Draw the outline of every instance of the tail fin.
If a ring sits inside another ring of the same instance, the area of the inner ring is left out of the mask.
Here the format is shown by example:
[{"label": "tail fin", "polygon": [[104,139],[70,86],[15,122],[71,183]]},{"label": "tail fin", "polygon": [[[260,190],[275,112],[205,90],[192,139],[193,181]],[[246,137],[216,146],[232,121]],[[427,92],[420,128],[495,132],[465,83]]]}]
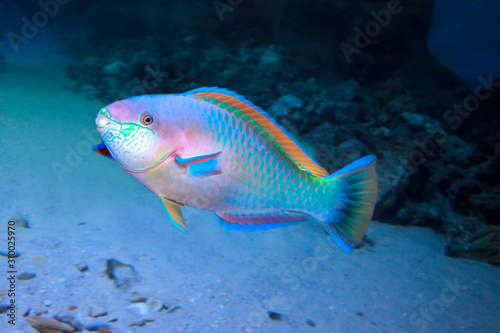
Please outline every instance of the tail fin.
[{"label": "tail fin", "polygon": [[333,222],[322,223],[323,226],[340,248],[346,253],[351,254],[355,246],[360,242],[369,226],[373,213],[377,197],[378,187],[378,182],[375,168],[376,162],[376,158],[373,154],[361,158],[329,176],[328,178],[341,178],[349,184],[351,189],[347,196],[351,202],[343,212],[345,216],[342,220]]}]

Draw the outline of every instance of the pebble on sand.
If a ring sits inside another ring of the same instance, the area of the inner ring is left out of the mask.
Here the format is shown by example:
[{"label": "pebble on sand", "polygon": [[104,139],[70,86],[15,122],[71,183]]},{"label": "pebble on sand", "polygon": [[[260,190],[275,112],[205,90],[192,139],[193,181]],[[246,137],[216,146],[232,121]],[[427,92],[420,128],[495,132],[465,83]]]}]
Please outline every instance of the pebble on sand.
[{"label": "pebble on sand", "polygon": [[7,311],[9,308],[10,304],[0,304],[0,314],[2,314],[6,312],[7,312]]},{"label": "pebble on sand", "polygon": [[268,315],[270,319],[278,321],[282,320],[282,315],[276,312],[270,311],[268,311]]},{"label": "pebble on sand", "polygon": [[75,265],[77,269],[81,272],[84,272],[89,270],[89,268],[87,264],[88,263],[82,262],[81,262],[76,265]]},{"label": "pebble on sand", "polygon": [[133,303],[133,304],[127,307],[127,309],[131,310],[143,316],[149,314],[150,308],[144,303]]},{"label": "pebble on sand", "polygon": [[146,323],[150,323],[155,321],[152,319],[144,319],[142,320],[141,320],[137,322],[135,322],[129,325],[129,327],[141,327],[145,325]]},{"label": "pebble on sand", "polygon": [[129,301],[132,303],[146,302],[147,298],[147,296],[141,294],[136,292],[133,292],[129,298]]},{"label": "pebble on sand", "polygon": [[89,315],[90,317],[95,318],[106,316],[108,313],[106,309],[101,306],[97,305],[94,305],[89,308]]},{"label": "pebble on sand", "polygon": [[74,332],[75,330],[73,326],[61,322],[54,319],[37,316],[30,316],[25,318],[29,325],[36,329],[39,333],[63,333]]},{"label": "pebble on sand", "polygon": [[22,273],[17,276],[17,280],[29,280],[36,277],[36,274],[34,273],[30,273],[24,272]]},{"label": "pebble on sand", "polygon": [[26,216],[17,216],[14,218],[10,219],[10,221],[14,221],[15,223],[15,227],[18,228],[23,228],[30,229],[29,222]]},{"label": "pebble on sand", "polygon": [[174,305],[170,307],[169,306],[166,312],[168,314],[170,314],[178,310],[183,306],[180,305]]},{"label": "pebble on sand", "polygon": [[129,287],[133,283],[138,282],[137,274],[134,267],[131,265],[123,263],[114,259],[107,260],[106,271],[108,278],[115,281],[115,287],[122,289]]},{"label": "pebble on sand", "polygon": [[164,306],[161,300],[155,297],[148,297],[146,301],[146,303],[152,310],[157,311],[157,312],[162,310]]},{"label": "pebble on sand", "polygon": [[107,325],[91,325],[86,327],[86,330],[91,332],[108,333],[112,333],[114,329]]},{"label": "pebble on sand", "polygon": [[316,325],[312,320],[308,319],[305,321],[307,322],[305,323],[311,327],[316,327]]}]

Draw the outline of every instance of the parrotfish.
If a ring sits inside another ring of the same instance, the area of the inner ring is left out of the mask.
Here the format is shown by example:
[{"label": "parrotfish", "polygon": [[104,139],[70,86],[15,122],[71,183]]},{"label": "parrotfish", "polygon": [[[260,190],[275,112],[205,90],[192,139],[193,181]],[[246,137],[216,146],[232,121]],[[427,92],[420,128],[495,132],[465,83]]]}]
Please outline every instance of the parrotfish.
[{"label": "parrotfish", "polygon": [[226,89],[214,88],[200,88],[179,94],[145,95],[133,97],[115,102],[101,109],[96,116],[96,126],[104,143],[93,147],[95,151],[115,159],[123,170],[135,178],[161,199],[169,219],[179,230],[186,231],[186,224],[181,210],[186,206],[213,211],[221,225],[229,230],[255,231],[293,225],[311,218],[317,220],[344,252],[351,253],[367,230],[374,210],[377,194],[376,158],[372,155],[363,157],[330,175],[281,127],[262,110],[244,97]]}]

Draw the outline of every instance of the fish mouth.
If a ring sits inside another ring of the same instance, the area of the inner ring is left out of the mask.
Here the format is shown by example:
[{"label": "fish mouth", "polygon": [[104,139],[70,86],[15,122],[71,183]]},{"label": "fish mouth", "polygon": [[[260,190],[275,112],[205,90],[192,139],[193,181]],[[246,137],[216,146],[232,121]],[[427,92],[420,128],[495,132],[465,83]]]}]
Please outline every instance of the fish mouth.
[{"label": "fish mouth", "polygon": [[102,135],[110,128],[112,123],[110,119],[102,116],[103,115],[98,115],[95,120],[96,128],[99,134]]},{"label": "fish mouth", "polygon": [[[118,129],[119,125],[114,121],[100,114],[99,113],[95,119],[96,128],[98,132],[103,138],[108,130],[113,129]],[[159,166],[171,156],[174,152],[173,150],[171,151],[167,151],[157,160],[156,160],[154,164],[146,168],[138,170],[135,170],[129,167],[124,163],[115,157],[116,160],[126,172],[133,173],[143,173],[148,171]]]}]

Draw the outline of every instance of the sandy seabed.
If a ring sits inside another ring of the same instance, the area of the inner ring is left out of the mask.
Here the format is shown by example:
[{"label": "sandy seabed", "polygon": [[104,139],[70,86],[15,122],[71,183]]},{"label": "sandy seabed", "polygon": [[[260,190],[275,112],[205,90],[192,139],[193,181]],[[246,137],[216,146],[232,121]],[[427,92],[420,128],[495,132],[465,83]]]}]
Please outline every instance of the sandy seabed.
[{"label": "sandy seabed", "polygon": [[[0,198],[1,206],[0,252],[7,252],[7,222],[20,216],[27,218],[30,228],[16,227],[16,271],[37,274],[34,278],[16,282],[16,326],[9,324],[5,313],[0,316],[0,332],[35,332],[22,316],[26,313],[43,313],[44,317],[69,315],[86,327],[108,325],[118,332],[491,332],[500,332],[500,270],[480,262],[444,257],[444,237],[428,229],[392,226],[373,221],[367,236],[374,242],[348,256],[336,247],[319,225],[309,221],[297,226],[255,233],[230,232],[219,226],[213,213],[187,208],[185,214],[189,232],[184,235],[170,224],[157,197],[124,172],[112,161],[90,152],[89,146],[99,142],[94,127],[95,114],[104,104],[68,89],[70,82],[65,76],[66,59],[51,55],[34,60],[26,51],[23,55],[9,56],[0,63]],[[106,274],[106,263],[110,258],[133,266],[137,273],[137,282],[119,290]],[[159,312],[141,303],[132,304],[128,298],[135,292],[159,300],[166,306]],[[9,289],[7,258],[2,256],[0,262],[0,289]],[[268,310],[282,315],[281,320],[270,320]],[[0,297],[0,304],[9,304],[9,295]],[[84,262],[89,270],[80,272],[77,265]],[[94,318],[89,315],[100,311],[107,315]]]}]

